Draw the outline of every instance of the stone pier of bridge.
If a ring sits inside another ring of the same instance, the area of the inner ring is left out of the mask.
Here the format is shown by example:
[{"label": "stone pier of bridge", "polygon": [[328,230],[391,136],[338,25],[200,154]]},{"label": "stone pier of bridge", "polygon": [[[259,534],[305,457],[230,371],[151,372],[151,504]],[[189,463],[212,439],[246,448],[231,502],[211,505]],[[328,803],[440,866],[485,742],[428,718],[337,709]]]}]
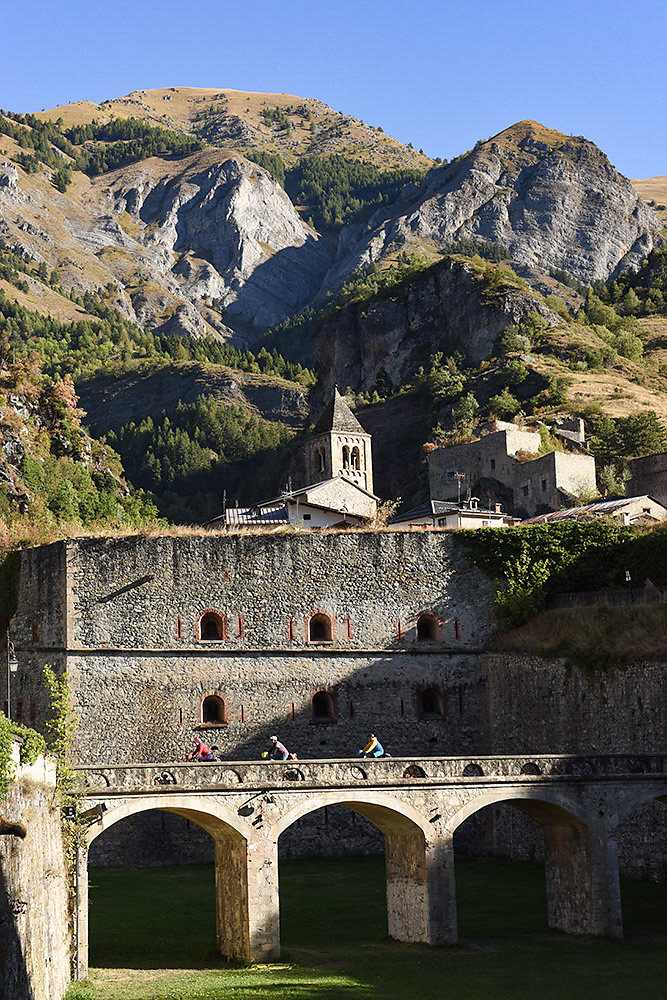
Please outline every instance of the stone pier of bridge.
[{"label": "stone pier of bridge", "polygon": [[558,756],[299,761],[99,765],[77,769],[85,792],[83,818],[87,825],[87,843],[79,852],[78,966],[80,979],[86,976],[88,956],[87,891],[87,846],[121,820],[140,811],[156,809],[177,814],[204,828],[214,840],[217,936],[219,953],[241,961],[274,961],[280,957],[280,919],[278,847],[279,836],[300,818],[325,806],[343,806],[364,816],[384,832],[388,935],[398,941],[445,945],[457,942],[454,834],[458,826],[477,811],[495,803],[508,803],[538,821],[544,832],[548,922],[552,928],[569,933],[622,937],[622,926],[615,828],[634,808],[653,798],[667,799],[666,759],[661,756]]}]

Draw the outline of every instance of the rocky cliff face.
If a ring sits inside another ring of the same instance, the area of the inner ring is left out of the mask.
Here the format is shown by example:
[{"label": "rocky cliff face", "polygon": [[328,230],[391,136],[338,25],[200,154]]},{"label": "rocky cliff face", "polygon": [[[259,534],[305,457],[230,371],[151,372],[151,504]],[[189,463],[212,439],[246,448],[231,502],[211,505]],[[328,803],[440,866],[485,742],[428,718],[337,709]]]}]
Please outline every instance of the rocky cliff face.
[{"label": "rocky cliff face", "polygon": [[385,371],[396,385],[405,384],[434,351],[449,353],[459,349],[476,361],[486,357],[498,334],[508,326],[518,322],[530,312],[539,312],[554,326],[562,322],[545,304],[528,289],[507,287],[500,294],[489,296],[485,290],[484,277],[473,265],[454,258],[446,259],[396,288],[389,297],[373,300],[367,309],[353,308],[342,309],[322,325],[315,338],[314,349],[321,376],[321,387],[326,395],[335,383],[361,391],[371,389],[381,371]]},{"label": "rocky cliff face", "polygon": [[657,242],[662,223],[637,194],[630,181],[618,173],[601,150],[587,139],[566,136],[532,122],[520,122],[484,143],[470,153],[448,165],[432,170],[407,206],[377,214],[371,221],[371,230],[350,247],[349,235],[341,243],[337,260],[326,280],[333,286],[360,265],[379,260],[398,249],[444,247],[461,239],[490,241],[507,247],[514,261],[547,272],[553,268],[563,269],[586,282],[607,278],[620,271],[639,264]]},{"label": "rocky cliff face", "polygon": [[[505,246],[514,261],[537,280],[552,268],[561,268],[587,282],[637,265],[660,239],[661,222],[592,142],[554,132],[532,122],[520,122],[450,164],[430,171],[421,187],[406,187],[398,201],[376,213],[368,226],[349,226],[340,233],[337,250],[303,221],[284,190],[265,170],[229,149],[213,148],[184,157],[153,157],[90,180],[78,171],[65,194],[51,185],[49,169],[28,175],[8,160],[21,151],[12,139],[0,134],[0,236],[55,271],[62,286],[78,292],[103,286],[115,288],[115,305],[145,328],[162,333],[234,338],[239,345],[256,342],[262,332],[308,304],[318,305],[325,290],[339,287],[359,266],[388,258],[402,250],[430,254],[435,260],[459,240],[489,241]],[[279,148],[286,159],[330,151],[329,145],[312,145],[331,130],[333,150],[348,155],[346,142],[363,138],[362,149],[384,155],[383,134],[366,135],[352,119],[344,121],[316,102],[276,102],[287,125],[265,117],[275,95],[241,95],[235,92],[191,92],[171,88],[167,91],[141,92],[97,108],[100,114],[144,115],[148,121],[229,140],[233,146]],[[466,279],[459,292],[448,288],[446,320],[426,302],[410,301],[413,313],[452,325],[453,310],[461,309],[461,333],[474,357],[494,326],[472,329],[474,307],[465,305]],[[252,125],[254,139],[235,138],[223,130],[241,112]],[[405,329],[405,320],[386,315],[385,305],[379,307],[378,319]],[[402,165],[394,139],[386,142],[390,165]],[[406,367],[400,356],[390,361],[397,371]],[[371,321],[363,324],[369,345]],[[279,133],[284,146],[270,146]]]},{"label": "rocky cliff face", "polygon": [[[0,168],[0,236],[58,272],[62,285],[81,291],[111,284],[117,288],[117,307],[147,329],[172,334],[252,338],[254,331],[277,323],[313,298],[332,259],[324,241],[302,221],[285,192],[262,167],[218,149],[175,160],[153,157],[91,181],[79,174],[66,196],[55,191],[41,175],[25,175],[9,162]],[[210,308],[210,300],[217,300],[217,309]]]},{"label": "rocky cliff face", "polygon": [[96,435],[132,421],[139,421],[148,416],[156,418],[164,411],[168,413],[175,411],[179,402],[185,405],[193,404],[198,398],[212,396],[231,405],[241,406],[271,421],[279,421],[296,430],[301,429],[308,418],[308,391],[281,378],[192,364],[168,365],[155,371],[149,367],[117,375],[102,374],[77,385],[82,408],[86,411],[86,423]]},{"label": "rocky cliff face", "polygon": [[96,182],[95,192],[109,204],[116,218],[126,211],[135,226],[136,241],[150,252],[170,288],[195,305],[203,299],[221,299],[227,319],[261,327],[275,324],[311,298],[318,289],[330,257],[316,233],[302,222],[285,192],[265,170],[242,158],[209,152],[191,157],[172,166],[151,159]]}]

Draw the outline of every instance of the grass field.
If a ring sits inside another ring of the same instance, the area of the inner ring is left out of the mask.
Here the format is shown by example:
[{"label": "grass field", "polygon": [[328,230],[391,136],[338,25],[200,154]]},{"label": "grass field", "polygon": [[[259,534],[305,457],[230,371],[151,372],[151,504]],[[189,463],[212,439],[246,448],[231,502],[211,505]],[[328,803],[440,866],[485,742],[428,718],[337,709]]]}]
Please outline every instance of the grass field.
[{"label": "grass field", "polygon": [[573,937],[547,931],[545,915],[544,870],[540,864],[498,861],[457,861],[460,945],[450,949],[391,943],[386,934],[383,858],[352,858],[290,860],[281,863],[282,963],[232,970],[214,953],[213,867],[204,865],[126,871],[96,870],[91,873],[91,981],[73,987],[68,997],[86,1000],[307,1000],[403,1000],[415,997],[461,1000],[625,1000],[641,994],[643,1000],[663,997],[667,930],[667,887],[625,879],[622,887],[626,936],[625,942]]}]

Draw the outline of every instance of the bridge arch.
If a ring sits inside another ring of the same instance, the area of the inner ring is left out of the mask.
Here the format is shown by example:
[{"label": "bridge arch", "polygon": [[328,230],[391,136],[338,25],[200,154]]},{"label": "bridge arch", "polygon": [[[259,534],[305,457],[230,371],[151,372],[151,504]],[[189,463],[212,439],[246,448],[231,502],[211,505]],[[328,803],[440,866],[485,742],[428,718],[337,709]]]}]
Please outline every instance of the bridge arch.
[{"label": "bridge arch", "polygon": [[316,796],[306,797],[277,819],[269,834],[276,839],[299,819],[326,806],[341,806],[357,812],[372,822],[384,833],[401,832],[411,833],[419,830],[425,838],[431,830],[426,818],[408,802],[397,798],[388,793],[369,791],[347,790],[320,791]]},{"label": "bridge arch", "polygon": [[166,802],[164,794],[158,794],[151,796],[142,796],[128,799],[102,813],[100,821],[89,828],[87,834],[87,843],[88,847],[98,837],[120,821],[132,815],[151,810],[156,810],[173,813],[191,821],[201,827],[215,839],[220,838],[241,839],[248,840],[251,834],[251,829],[235,812],[208,796],[189,794],[170,795]]},{"label": "bridge arch", "polygon": [[[249,844],[253,831],[242,818],[213,798],[192,794],[177,794],[168,796],[156,794],[127,799],[100,814],[100,819],[88,829],[85,843],[79,848],[77,859],[78,902],[76,937],[78,977],[86,978],[88,966],[88,849],[97,838],[127,817],[151,810],[157,810],[178,815],[203,828],[214,840],[215,858],[216,940],[218,952],[230,958],[246,961],[252,956],[253,944],[250,937],[258,923],[254,910],[255,901],[249,891]],[[86,801],[94,806],[100,803],[90,798]]]},{"label": "bridge arch", "polygon": [[[584,800],[559,788],[525,788],[524,787],[487,788],[472,794],[468,801],[453,813],[446,824],[454,854],[454,833],[469,817],[494,804],[506,804],[524,813],[540,825],[544,840],[544,847],[548,924],[550,928],[570,933],[622,935],[620,927],[620,902],[617,870],[607,872],[598,834],[597,818],[588,811]],[[456,921],[456,907],[452,902],[452,922]],[[599,873],[602,867],[609,879],[601,879]],[[454,879],[450,891],[455,894]]]},{"label": "bridge arch", "polygon": [[[624,793],[615,798],[606,811],[609,827],[609,855],[634,885],[633,895],[642,891],[639,887],[643,885],[643,893],[649,893],[649,883],[664,881],[667,846],[667,782],[663,779],[649,781],[645,784],[627,788]],[[637,930],[628,894],[629,884],[619,884],[619,898],[624,921],[630,934]],[[648,906],[647,911],[652,913],[657,921],[659,909]]]},{"label": "bridge arch", "polygon": [[525,812],[543,825],[558,825],[564,823],[573,823],[588,826],[588,818],[586,812],[578,802],[561,791],[544,788],[535,789],[529,788],[505,788],[486,788],[480,791],[466,803],[453,813],[447,824],[447,828],[452,834],[469,817],[490,805],[505,803]]},{"label": "bridge arch", "polygon": [[667,805],[667,783],[663,780],[642,788],[638,791],[626,798],[621,804],[617,812],[615,825],[617,826],[630,817],[633,812],[641,806],[653,801],[657,801],[663,804]]},{"label": "bridge arch", "polygon": [[389,936],[398,941],[441,943],[435,940],[430,911],[428,886],[431,861],[428,851],[428,835],[431,831],[427,819],[407,801],[384,792],[337,789],[304,798],[279,817],[272,828],[270,837],[277,844],[280,835],[301,818],[328,806],[340,806],[362,815],[377,827],[384,835],[387,920]]}]

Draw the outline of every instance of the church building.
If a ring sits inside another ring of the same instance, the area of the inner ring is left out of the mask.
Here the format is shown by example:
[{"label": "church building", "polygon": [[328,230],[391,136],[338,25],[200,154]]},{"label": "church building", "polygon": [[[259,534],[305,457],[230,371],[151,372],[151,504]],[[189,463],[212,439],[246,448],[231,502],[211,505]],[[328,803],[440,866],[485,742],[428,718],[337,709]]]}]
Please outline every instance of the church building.
[{"label": "church building", "polygon": [[263,526],[296,525],[308,530],[329,527],[340,527],[368,524],[376,515],[378,498],[373,492],[371,440],[335,386],[332,397],[317,421],[304,447],[302,477],[306,484],[298,488],[286,487],[280,495],[260,502],[250,507],[226,509],[223,516],[209,522],[209,527],[219,525],[231,530],[244,526]]}]

